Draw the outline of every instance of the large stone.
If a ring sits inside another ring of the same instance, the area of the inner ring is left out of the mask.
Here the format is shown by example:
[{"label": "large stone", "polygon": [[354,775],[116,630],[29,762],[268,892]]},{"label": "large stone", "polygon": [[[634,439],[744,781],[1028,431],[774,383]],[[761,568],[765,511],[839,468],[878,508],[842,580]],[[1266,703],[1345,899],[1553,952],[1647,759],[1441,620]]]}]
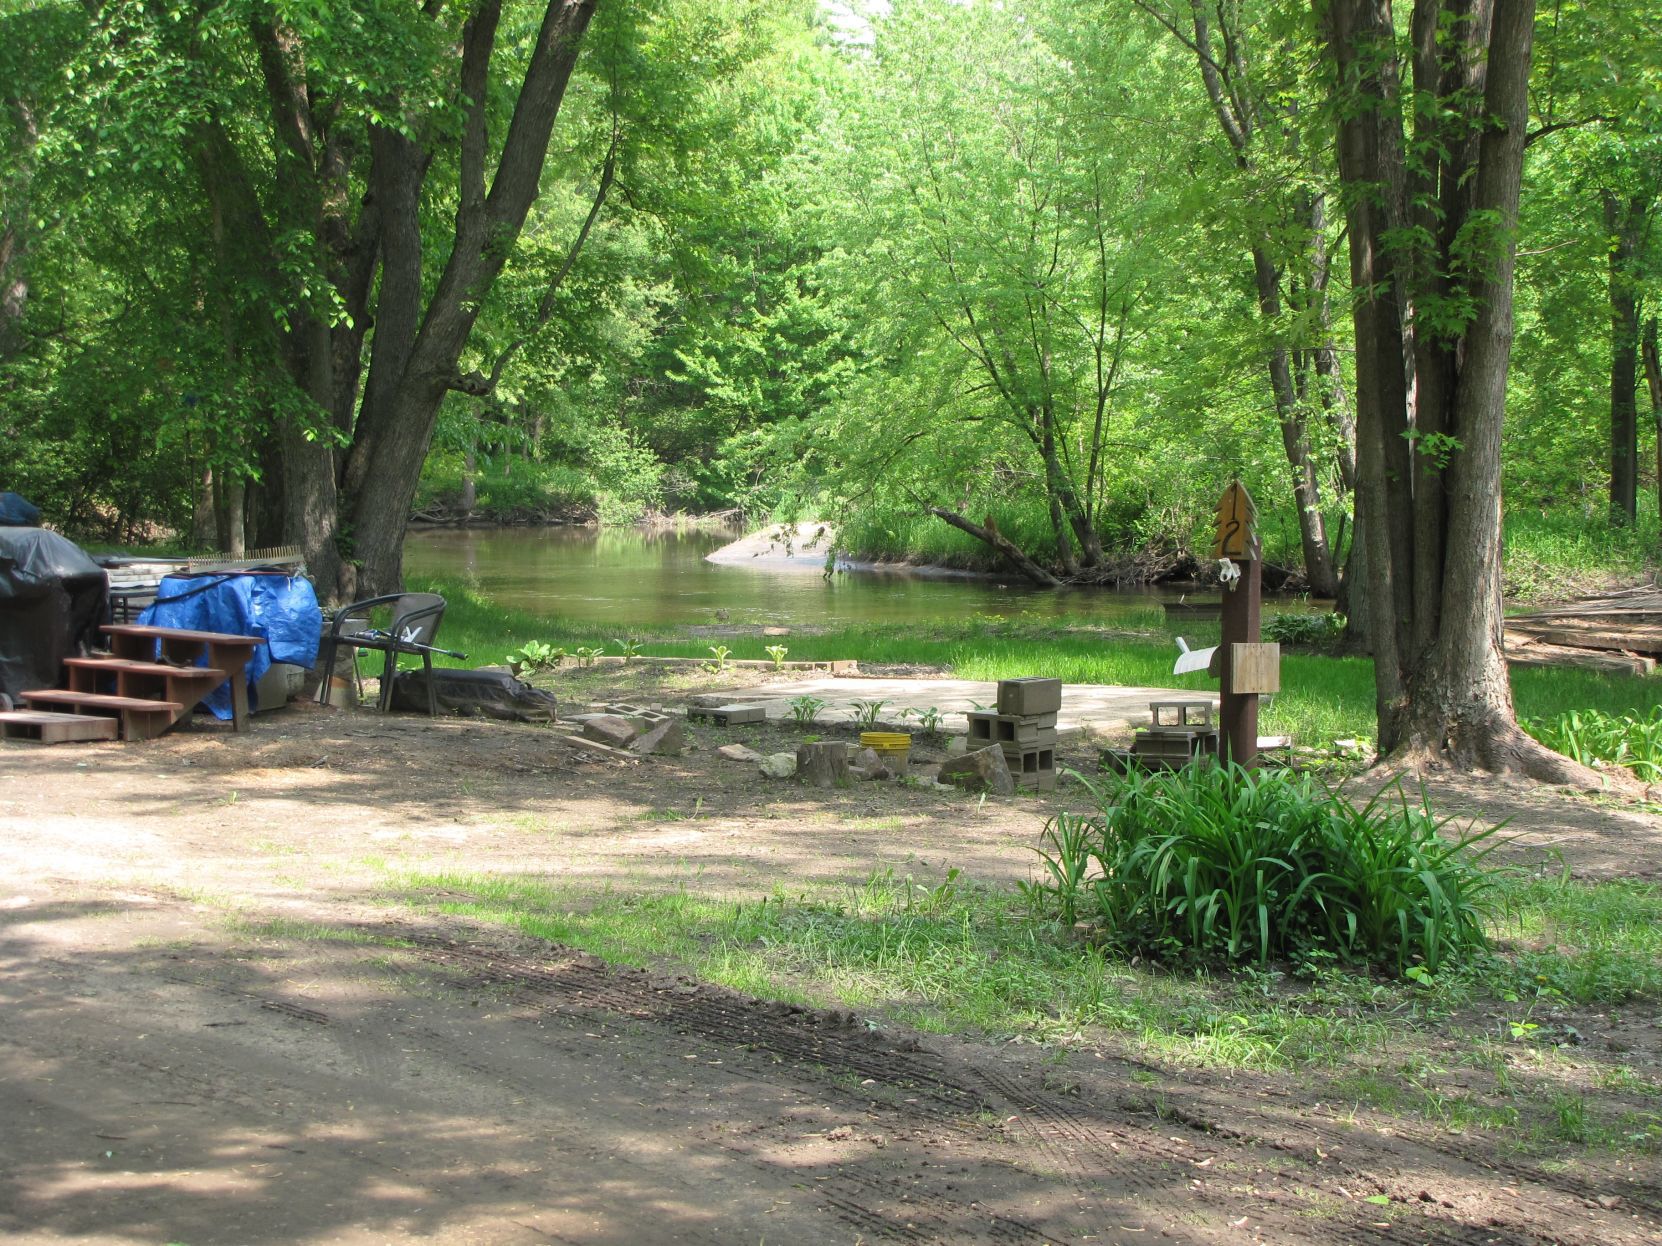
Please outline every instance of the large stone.
[{"label": "large stone", "polygon": [[760,772],[767,777],[777,779],[791,778],[796,772],[797,766],[796,757],[788,753],[777,753],[764,757],[759,764]]},{"label": "large stone", "polygon": [[805,782],[818,787],[838,786],[847,782],[849,778],[848,744],[840,741],[804,743],[798,747],[795,761],[798,777]]},{"label": "large stone", "polygon": [[631,751],[644,755],[654,754],[677,755],[682,751],[685,741],[685,733],[681,721],[669,718],[653,727],[630,744]]},{"label": "large stone", "polygon": [[764,759],[762,754],[741,743],[731,743],[720,747],[716,750],[717,754],[730,760],[745,762],[759,762]]},{"label": "large stone", "polygon": [[1014,794],[1015,786],[1001,749],[996,744],[949,758],[942,766],[938,776],[940,782],[975,791],[986,791],[1002,795]]},{"label": "large stone", "polygon": [[871,780],[881,780],[893,777],[893,773],[874,749],[865,747],[858,750],[849,763],[849,773],[856,778]]},{"label": "large stone", "polygon": [[591,715],[584,718],[581,730],[585,738],[620,748],[626,747],[636,739],[639,733],[635,725],[623,717],[612,715]]}]

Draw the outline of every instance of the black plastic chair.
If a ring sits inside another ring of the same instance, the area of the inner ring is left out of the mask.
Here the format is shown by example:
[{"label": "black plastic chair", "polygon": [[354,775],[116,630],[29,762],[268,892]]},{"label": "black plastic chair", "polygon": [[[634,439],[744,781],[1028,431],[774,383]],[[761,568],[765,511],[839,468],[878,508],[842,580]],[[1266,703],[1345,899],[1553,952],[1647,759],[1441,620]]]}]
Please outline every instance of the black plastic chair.
[{"label": "black plastic chair", "polygon": [[[419,654],[424,666],[429,715],[437,717],[437,701],[432,672],[433,642],[447,604],[442,596],[428,592],[384,596],[357,602],[339,609],[324,643],[328,651],[316,699],[326,704],[341,649],[353,650],[354,683],[356,687],[356,650],[370,650],[384,654],[378,709],[385,713],[389,708],[399,655]],[[391,616],[385,627],[374,626],[377,612]]]}]

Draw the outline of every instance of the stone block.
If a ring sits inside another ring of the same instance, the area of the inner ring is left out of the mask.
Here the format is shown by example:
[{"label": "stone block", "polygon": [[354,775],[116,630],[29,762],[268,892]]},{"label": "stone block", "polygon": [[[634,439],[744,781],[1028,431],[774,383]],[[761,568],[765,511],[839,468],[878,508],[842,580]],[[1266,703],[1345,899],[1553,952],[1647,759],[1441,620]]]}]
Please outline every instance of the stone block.
[{"label": "stone block", "polygon": [[717,754],[730,760],[745,762],[759,762],[764,759],[762,754],[741,743],[731,743],[720,747],[716,750]]},{"label": "stone block", "polygon": [[635,740],[640,733],[637,727],[627,719],[613,715],[587,715],[582,718],[582,733],[585,738],[601,743],[620,748],[626,747]]},{"label": "stone block", "polygon": [[667,755],[678,755],[683,749],[685,742],[685,729],[679,720],[664,720],[641,735],[629,745],[631,751],[644,755],[656,754]]},{"label": "stone block", "polygon": [[997,709],[1000,714],[1027,717],[1058,713],[1060,709],[1062,685],[1060,679],[1037,677],[1000,680],[997,687]]},{"label": "stone block", "polygon": [[987,791],[1003,795],[1013,794],[1014,785],[1010,771],[1001,749],[995,744],[948,758],[941,768],[938,777],[940,782],[972,790]]}]

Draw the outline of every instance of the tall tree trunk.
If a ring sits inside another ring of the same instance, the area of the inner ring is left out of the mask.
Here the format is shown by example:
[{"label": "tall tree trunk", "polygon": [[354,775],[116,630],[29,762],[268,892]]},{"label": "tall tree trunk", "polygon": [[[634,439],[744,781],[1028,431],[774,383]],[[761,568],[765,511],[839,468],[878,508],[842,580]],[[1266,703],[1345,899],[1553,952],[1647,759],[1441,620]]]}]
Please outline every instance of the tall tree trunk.
[{"label": "tall tree trunk", "polygon": [[[402,586],[401,553],[410,510],[441,403],[449,390],[467,388],[456,366],[485,297],[506,262],[537,193],[553,126],[597,0],[549,0],[488,192],[485,167],[488,153],[484,108],[501,0],[482,0],[467,22],[463,40],[461,87],[470,104],[464,120],[460,166],[460,196],[452,248],[423,313],[418,290],[412,297],[419,327],[404,355],[405,309],[388,300],[385,274],[408,272],[410,237],[396,230],[383,229],[383,290],[377,318],[377,347],[383,332],[397,334],[399,351],[387,360],[372,358],[353,446],[345,467],[344,498],[358,568],[355,589],[361,596],[396,591]],[[391,169],[403,173],[415,154],[394,151]],[[420,234],[412,240],[419,273]],[[402,354],[401,367],[389,362]]]},{"label": "tall tree trunk", "polygon": [[1635,195],[1625,201],[1609,190],[1602,192],[1603,219],[1610,242],[1608,261],[1608,298],[1610,309],[1610,516],[1615,524],[1633,524],[1637,519],[1638,430],[1637,389],[1639,345],[1639,317],[1636,262],[1648,207],[1647,198]]},{"label": "tall tree trunk", "polygon": [[241,558],[245,551],[245,481],[240,473],[222,470],[214,478],[214,513],[218,552],[230,558]]},{"label": "tall tree trunk", "polygon": [[1642,355],[1656,439],[1658,517],[1662,520],[1662,357],[1658,345],[1658,318],[1652,315],[1646,322],[1642,342]]},{"label": "tall tree trunk", "polygon": [[[1399,763],[1520,772],[1548,780],[1596,785],[1600,777],[1539,746],[1517,727],[1501,640],[1500,545],[1500,445],[1511,338],[1515,232],[1525,136],[1534,0],[1417,0],[1413,13],[1414,93],[1403,98],[1390,0],[1314,0],[1337,71],[1338,156],[1347,194],[1357,354],[1359,506],[1366,516],[1367,567],[1376,615],[1374,650],[1381,755]],[[1401,462],[1410,427],[1401,303],[1411,300],[1416,382],[1413,464]],[[1433,204],[1441,215],[1433,232],[1414,231],[1421,254],[1404,253],[1404,224]],[[1438,153],[1433,167],[1410,167],[1401,122],[1405,106],[1415,111],[1414,149]],[[1451,294],[1475,310],[1462,327],[1451,328],[1445,315]],[[1464,246],[1465,273],[1449,251]]]},{"label": "tall tree trunk", "polygon": [[0,186],[0,363],[21,352],[23,344],[22,324],[29,293],[26,259],[32,224],[31,188],[34,152],[38,142],[38,125],[33,110],[27,101],[13,96],[5,100],[6,106],[13,112],[21,142],[20,158],[15,161],[15,173],[11,182]]},{"label": "tall tree trunk", "polygon": [[209,465],[204,465],[197,474],[194,482],[192,519],[190,533],[190,542],[192,550],[206,550],[214,548],[218,537],[215,504],[216,491],[214,469]]}]

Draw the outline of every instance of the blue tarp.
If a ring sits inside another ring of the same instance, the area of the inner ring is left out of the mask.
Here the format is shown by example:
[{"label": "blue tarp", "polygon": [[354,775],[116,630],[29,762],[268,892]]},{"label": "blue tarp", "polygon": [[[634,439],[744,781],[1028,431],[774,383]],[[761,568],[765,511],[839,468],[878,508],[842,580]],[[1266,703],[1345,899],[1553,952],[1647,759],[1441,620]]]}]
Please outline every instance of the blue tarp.
[{"label": "blue tarp", "polygon": [[0,525],[7,526],[32,527],[38,524],[40,517],[40,510],[15,492],[0,492]]},{"label": "blue tarp", "polygon": [[[315,665],[323,616],[310,583],[303,578],[284,574],[223,573],[197,576],[168,576],[161,581],[155,603],[139,614],[140,624],[262,637],[268,644],[255,650],[246,669],[250,689],[275,661],[310,668]],[[232,718],[230,689],[223,684],[203,702],[220,720]]]}]

